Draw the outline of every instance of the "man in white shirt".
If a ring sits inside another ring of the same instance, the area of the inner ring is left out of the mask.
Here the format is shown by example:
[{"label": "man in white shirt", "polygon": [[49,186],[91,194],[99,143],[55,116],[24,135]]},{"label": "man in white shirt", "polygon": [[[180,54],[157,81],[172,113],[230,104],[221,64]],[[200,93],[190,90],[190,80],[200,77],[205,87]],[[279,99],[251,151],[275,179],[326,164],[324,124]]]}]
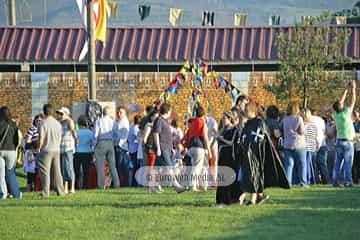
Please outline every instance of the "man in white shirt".
[{"label": "man in white shirt", "polygon": [[110,108],[106,107],[103,110],[103,117],[99,119],[95,122],[94,131],[94,144],[95,148],[94,149],[96,161],[96,165],[98,180],[98,188],[103,189],[105,188],[104,165],[104,161],[107,160],[109,165],[110,173],[112,177],[113,185],[115,188],[119,187],[119,178],[116,169],[113,142],[114,137],[113,134],[114,120],[110,116]]},{"label": "man in white shirt", "polygon": [[116,163],[116,167],[120,181],[120,186],[129,186],[129,166],[128,143],[129,127],[129,123],[128,119],[126,115],[126,111],[125,107],[121,106],[117,108],[116,115],[116,120],[114,123],[113,131],[114,141],[115,155]]},{"label": "man in white shirt", "polygon": [[324,119],[318,116],[312,115],[310,119],[316,126],[317,130],[317,141],[316,141],[319,145],[317,148],[316,156],[313,162],[313,168],[315,179],[314,178],[315,184],[319,184],[320,183],[319,174],[321,175],[323,184],[328,184],[329,182],[329,176],[327,162],[328,148],[326,142],[326,127]]}]

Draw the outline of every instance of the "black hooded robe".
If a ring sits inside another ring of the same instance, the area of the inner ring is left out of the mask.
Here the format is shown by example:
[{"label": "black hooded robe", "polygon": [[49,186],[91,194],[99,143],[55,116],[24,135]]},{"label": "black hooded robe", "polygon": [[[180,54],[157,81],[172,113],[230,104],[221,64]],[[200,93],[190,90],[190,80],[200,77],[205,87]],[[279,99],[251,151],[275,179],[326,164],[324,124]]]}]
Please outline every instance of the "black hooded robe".
[{"label": "black hooded robe", "polygon": [[[227,186],[218,186],[216,193],[216,204],[225,204],[227,205],[232,204],[239,203],[239,198],[241,194],[239,183],[235,180],[233,183]],[[233,152],[232,147],[234,146],[229,146],[219,140],[219,153],[218,166],[220,167],[225,166],[231,168],[237,174],[239,167],[239,163],[233,156]],[[234,134],[236,134],[237,130],[236,128],[231,128],[225,130],[221,135],[225,140],[232,141],[234,137]]]},{"label": "black hooded robe", "polygon": [[241,168],[240,172],[241,176],[240,184],[242,192],[255,193],[262,193],[266,187],[279,187],[289,189],[290,187],[281,161],[273,145],[267,128],[263,119],[255,117],[257,118],[248,120],[245,125],[242,132],[241,137],[235,145],[239,150],[237,156],[239,159]]}]

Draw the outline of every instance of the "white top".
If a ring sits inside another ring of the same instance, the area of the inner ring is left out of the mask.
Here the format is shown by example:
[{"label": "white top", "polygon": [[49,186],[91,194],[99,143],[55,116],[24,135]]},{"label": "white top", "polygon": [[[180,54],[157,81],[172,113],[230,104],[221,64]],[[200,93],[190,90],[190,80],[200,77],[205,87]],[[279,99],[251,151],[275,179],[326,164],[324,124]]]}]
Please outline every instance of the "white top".
[{"label": "white top", "polygon": [[212,143],[215,138],[216,134],[218,131],[218,125],[216,121],[213,117],[207,116],[206,119],[207,126],[208,130],[208,134],[209,142]]},{"label": "white top", "polygon": [[99,119],[95,122],[94,133],[94,146],[96,145],[97,141],[102,140],[113,140],[113,134],[114,120],[109,116],[104,116],[104,117]]},{"label": "white top", "polygon": [[325,146],[326,146],[326,127],[324,119],[318,116],[312,116],[311,118],[311,122],[312,122],[316,125],[317,131],[317,141],[320,145],[319,148]]}]

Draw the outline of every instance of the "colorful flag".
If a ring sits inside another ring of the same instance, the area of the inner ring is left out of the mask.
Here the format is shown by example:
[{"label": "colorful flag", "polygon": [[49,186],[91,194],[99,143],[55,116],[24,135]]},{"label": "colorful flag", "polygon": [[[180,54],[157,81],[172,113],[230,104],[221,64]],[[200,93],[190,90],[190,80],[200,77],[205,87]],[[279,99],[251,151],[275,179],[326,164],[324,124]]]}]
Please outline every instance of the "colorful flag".
[{"label": "colorful flag", "polygon": [[177,26],[181,21],[183,10],[183,9],[174,8],[170,8],[170,10],[169,21],[172,26]]},{"label": "colorful flag", "polygon": [[[106,40],[106,33],[107,19],[110,14],[110,10],[108,5],[107,0],[93,0],[93,9],[94,15],[93,15],[95,23],[95,39],[102,41],[105,46]],[[76,0],[83,23],[86,31],[87,29],[87,5],[88,1],[86,0]],[[86,41],[80,53],[79,57],[79,61],[82,61],[87,54],[88,50],[88,39],[86,39]]]},{"label": "colorful flag", "polygon": [[96,26],[95,33],[96,39],[102,41],[105,46],[106,40],[107,19],[110,14],[110,11],[107,2],[107,0],[94,0],[94,15]]}]

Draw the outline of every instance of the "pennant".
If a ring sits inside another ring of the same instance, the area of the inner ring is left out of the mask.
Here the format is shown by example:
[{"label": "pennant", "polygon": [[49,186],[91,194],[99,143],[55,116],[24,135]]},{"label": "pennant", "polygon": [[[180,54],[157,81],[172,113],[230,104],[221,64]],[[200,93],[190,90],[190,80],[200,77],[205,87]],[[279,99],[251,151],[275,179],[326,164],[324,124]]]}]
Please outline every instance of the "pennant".
[{"label": "pennant", "polygon": [[186,74],[187,71],[185,67],[182,67],[179,72],[179,73],[184,74]]},{"label": "pennant", "polygon": [[180,71],[177,75],[176,73],[175,79],[178,81],[184,81],[185,79],[185,75]]},{"label": "pennant", "polygon": [[203,76],[207,76],[208,71],[208,67],[207,64],[203,63],[202,64],[202,72]]},{"label": "pennant", "polygon": [[336,24],[339,25],[343,25],[347,23],[347,17],[345,16],[336,16]]},{"label": "pennant", "polygon": [[117,2],[110,1],[109,3],[108,1],[108,6],[110,11],[110,15],[109,16],[113,17],[117,17],[118,15],[118,9],[119,3]]},{"label": "pennant", "polygon": [[215,83],[215,88],[218,89],[221,87],[221,84],[219,80],[216,80]]},{"label": "pennant", "polygon": [[183,9],[174,8],[170,8],[169,21],[172,26],[176,26],[180,24],[182,17]]},{"label": "pennant", "polygon": [[183,67],[185,68],[185,70],[189,71],[191,67],[191,66],[189,61],[186,61]]},{"label": "pennant", "polygon": [[195,85],[200,85],[202,82],[202,77],[200,75],[196,75],[195,78],[194,83],[195,81]]},{"label": "pennant", "polygon": [[106,39],[107,19],[110,13],[109,8],[107,2],[107,0],[95,0],[94,3],[94,14],[96,26],[95,33],[96,39],[102,41],[105,46],[106,40]]},{"label": "pennant", "polygon": [[272,26],[276,25],[280,25],[280,16],[277,16],[273,15],[275,16],[270,16],[269,19],[269,25]]},{"label": "pennant", "polygon": [[172,94],[177,94],[178,92],[177,88],[173,86],[169,86],[166,91]]},{"label": "pennant", "polygon": [[142,21],[150,15],[151,6],[147,5],[139,5],[139,13],[141,21]]},{"label": "pennant", "polygon": [[248,15],[243,13],[235,13],[234,18],[234,25],[237,26],[245,26],[247,22],[247,19]]},{"label": "pennant", "polygon": [[233,102],[235,102],[239,93],[237,89],[235,87],[231,86],[232,90],[231,89],[231,94]]},{"label": "pennant", "polygon": [[208,11],[204,11],[203,13],[202,20],[202,26],[208,25],[210,26],[214,26],[214,21],[215,13],[213,12]]}]

